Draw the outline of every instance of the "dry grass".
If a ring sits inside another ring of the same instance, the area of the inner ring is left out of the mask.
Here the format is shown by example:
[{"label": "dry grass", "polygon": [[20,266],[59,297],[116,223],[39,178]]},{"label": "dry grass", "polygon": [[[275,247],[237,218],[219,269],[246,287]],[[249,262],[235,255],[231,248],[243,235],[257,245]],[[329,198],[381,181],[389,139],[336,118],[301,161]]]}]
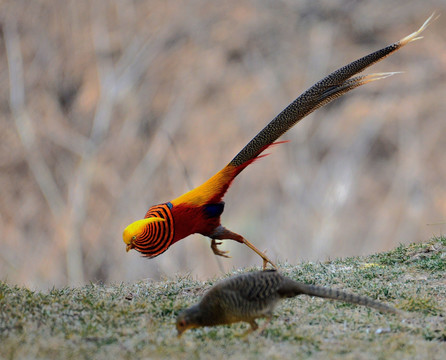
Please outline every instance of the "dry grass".
[{"label": "dry grass", "polygon": [[[55,288],[45,292],[35,292],[0,282],[0,359],[50,358],[77,359],[129,359],[139,358],[206,359],[256,359],[261,358],[284,359],[440,359],[446,358],[446,288],[445,283],[446,261],[446,238],[436,238],[427,243],[399,247],[392,251],[363,258],[354,257],[322,263],[307,262],[296,265],[281,264],[282,271],[288,276],[300,281],[344,289],[359,294],[367,295],[406,310],[407,316],[400,317],[353,305],[302,296],[284,301],[278,306],[275,316],[264,332],[252,334],[246,338],[239,337],[247,328],[246,324],[190,330],[177,340],[174,322],[178,312],[196,302],[217,279],[201,282],[184,275],[159,281],[146,280],[130,284],[107,285],[93,284],[77,288]],[[231,271],[227,276],[249,270]]]},{"label": "dry grass", "polygon": [[[180,242],[159,258],[147,262],[135,253],[125,254],[121,233],[126,224],[142,217],[150,205],[166,201],[199,184],[225,165],[250,138],[304,89],[339,66],[401,38],[418,28],[434,9],[443,14],[425,33],[425,38],[409,46],[376,67],[372,71],[405,71],[400,75],[370,85],[318,111],[284,137],[292,142],[273,149],[273,154],[245,171],[227,194],[223,224],[247,237],[276,260],[295,263],[301,260],[365,254],[428,238],[444,230],[444,225],[426,226],[446,219],[445,107],[446,31],[446,3],[434,0],[350,1],[227,1],[218,3],[205,1],[80,1],[1,1],[0,6],[0,183],[0,275],[11,282],[41,288],[98,281],[122,281],[188,272],[205,279],[220,272],[207,240],[197,237]],[[238,244],[226,244],[234,259],[221,261],[225,270],[255,263],[259,260]]]}]

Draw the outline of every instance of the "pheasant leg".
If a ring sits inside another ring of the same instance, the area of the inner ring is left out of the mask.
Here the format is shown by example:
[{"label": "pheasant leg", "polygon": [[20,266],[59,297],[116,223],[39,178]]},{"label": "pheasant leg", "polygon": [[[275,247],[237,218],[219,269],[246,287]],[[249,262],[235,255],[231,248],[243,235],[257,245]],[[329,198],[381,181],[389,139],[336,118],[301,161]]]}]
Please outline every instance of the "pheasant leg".
[{"label": "pheasant leg", "polygon": [[263,260],[263,269],[265,270],[269,262],[275,269],[279,269],[266,255],[266,254],[257,249],[253,244],[240,235],[233,232],[227,229],[220,225],[210,236],[212,240],[211,247],[214,253],[215,254],[220,256],[229,257],[226,255],[227,251],[221,251],[216,247],[222,243],[214,240],[223,240],[227,239],[236,241],[244,244],[259,255]]}]

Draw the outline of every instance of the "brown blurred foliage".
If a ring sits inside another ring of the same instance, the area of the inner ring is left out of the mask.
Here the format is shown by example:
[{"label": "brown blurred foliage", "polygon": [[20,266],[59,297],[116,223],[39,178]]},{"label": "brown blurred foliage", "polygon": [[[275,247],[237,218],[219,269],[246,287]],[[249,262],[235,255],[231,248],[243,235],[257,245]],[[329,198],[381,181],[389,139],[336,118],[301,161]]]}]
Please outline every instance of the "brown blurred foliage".
[{"label": "brown blurred foliage", "polygon": [[357,255],[388,249],[402,243],[421,241],[444,230],[444,225],[426,225],[446,220],[446,140],[446,81],[446,1],[390,0],[251,1],[159,0],[141,1],[13,0],[0,2],[0,278],[38,288],[96,281],[119,281],[189,272],[200,277],[214,276],[222,267],[260,265],[260,260],[243,245],[225,242],[233,259],[216,259],[209,248],[209,240],[197,235],[182,241],[157,258],[148,261],[134,252],[126,254],[121,235],[126,224],[143,217],[150,205],[173,199],[221,169],[264,125],[307,87],[344,64],[395,41],[416,30],[434,10],[444,14],[424,32],[424,39],[411,44],[369,71],[401,71],[405,73],[363,87],[311,115],[283,137],[291,142],[274,148],[271,155],[245,170],[227,193],[223,225],[242,234],[273,258],[294,263],[301,259],[323,260],[328,257]]}]

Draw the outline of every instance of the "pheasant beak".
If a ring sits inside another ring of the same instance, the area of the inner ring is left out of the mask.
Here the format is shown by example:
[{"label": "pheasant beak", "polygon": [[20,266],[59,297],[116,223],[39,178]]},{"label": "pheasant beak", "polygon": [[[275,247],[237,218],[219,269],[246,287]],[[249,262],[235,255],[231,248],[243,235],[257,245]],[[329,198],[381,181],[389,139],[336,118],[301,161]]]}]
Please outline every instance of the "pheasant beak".
[{"label": "pheasant beak", "polygon": [[132,242],[131,243],[126,245],[126,252],[129,252],[132,248],[133,250],[134,246]]},{"label": "pheasant beak", "polygon": [[177,335],[178,338],[182,337],[181,336],[186,330],[195,328],[199,327],[198,323],[194,322],[196,321],[191,320],[189,315],[191,311],[191,309],[195,310],[196,308],[197,307],[193,307],[183,311],[183,312],[178,315],[176,323]]},{"label": "pheasant beak", "polygon": [[188,326],[181,328],[180,329],[177,325],[177,337],[180,338],[185,331],[189,329],[195,328],[198,326],[192,326],[188,325]]},{"label": "pheasant beak", "polygon": [[198,324],[194,324],[190,323],[191,324],[184,325],[179,327],[177,324],[177,337],[180,338],[184,332],[190,329],[194,329],[200,327]]}]

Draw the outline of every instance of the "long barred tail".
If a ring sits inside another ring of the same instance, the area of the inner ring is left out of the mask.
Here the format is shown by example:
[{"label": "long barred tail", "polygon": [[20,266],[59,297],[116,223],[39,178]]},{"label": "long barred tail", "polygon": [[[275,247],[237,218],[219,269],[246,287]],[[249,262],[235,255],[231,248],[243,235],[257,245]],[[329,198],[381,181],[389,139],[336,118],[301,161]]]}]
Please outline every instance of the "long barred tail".
[{"label": "long barred tail", "polygon": [[379,73],[363,76],[352,77],[377,62],[388,56],[410,42],[420,39],[419,35],[429,24],[435,15],[433,13],[418,30],[395,43],[352,62],[349,64],[335,71],[315,84],[303,93],[277,116],[250,141],[233,159],[229,164],[233,166],[238,167],[254,159],[263,151],[287,131],[303,118],[318,108],[345,94],[351,90],[364,84],[390,76],[396,73]]},{"label": "long barred tail", "polygon": [[377,301],[368,297],[364,296],[357,295],[345,292],[340,290],[318,286],[305,284],[304,283],[294,282],[294,288],[292,292],[287,294],[289,297],[292,293],[294,296],[302,294],[341,301],[373,308],[381,312],[388,313],[400,314],[401,311],[393,307]]}]

